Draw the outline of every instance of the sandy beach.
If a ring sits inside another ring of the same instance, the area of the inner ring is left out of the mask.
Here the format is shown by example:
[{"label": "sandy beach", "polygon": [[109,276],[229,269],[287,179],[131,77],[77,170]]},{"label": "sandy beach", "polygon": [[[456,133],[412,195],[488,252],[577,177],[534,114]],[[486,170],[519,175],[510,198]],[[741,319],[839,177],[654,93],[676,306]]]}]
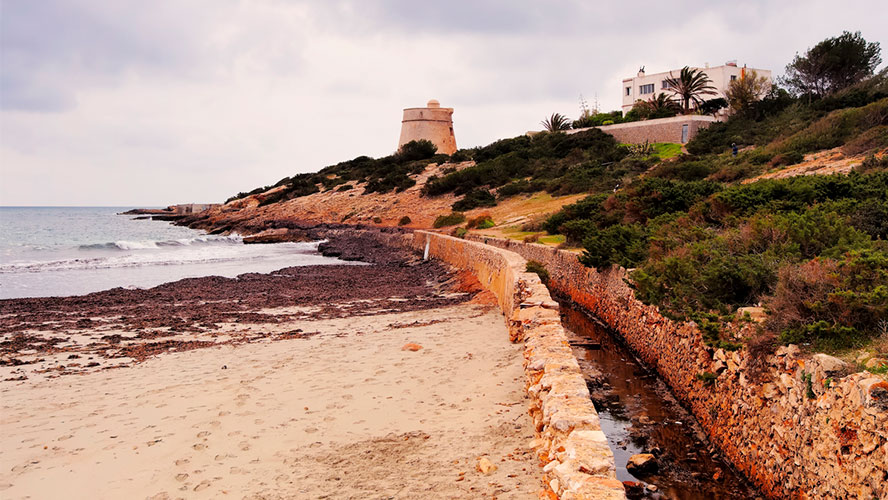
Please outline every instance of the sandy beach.
[{"label": "sandy beach", "polygon": [[[2,367],[0,436],[0,498],[537,498],[540,472],[528,444],[533,434],[522,387],[521,346],[510,344],[501,313],[484,293],[460,291],[458,276],[428,269],[421,264],[401,268],[422,278],[413,283],[391,282],[392,286],[416,287],[410,297],[394,297],[383,283],[367,283],[380,294],[375,298],[363,294],[359,274],[377,266],[341,266],[351,277],[352,296],[340,303],[265,299],[236,310],[237,314],[208,327],[197,303],[217,304],[203,295],[191,308],[200,319],[183,319],[174,329],[174,339],[133,334],[172,329],[137,321],[138,313],[119,319],[120,307],[140,308],[135,302],[104,300],[90,312],[90,323],[62,323],[65,299],[48,299],[58,310],[42,309],[56,328],[41,331],[35,319],[23,331],[31,338],[62,338],[73,331],[78,333],[35,353],[35,345],[6,344],[5,360],[19,359],[24,365]],[[2,304],[6,327],[19,323],[36,304],[12,301]],[[176,305],[157,300],[149,289],[142,298],[162,310],[145,309],[142,319]],[[315,285],[335,294],[336,277],[332,274]],[[497,467],[484,473],[477,468],[482,457]],[[117,342],[98,341],[117,330]],[[127,348],[144,356],[118,356]],[[77,367],[63,366],[74,352]],[[200,280],[185,280],[193,292]],[[224,301],[230,305],[240,302],[228,295]],[[91,356],[98,365],[85,369]]]}]

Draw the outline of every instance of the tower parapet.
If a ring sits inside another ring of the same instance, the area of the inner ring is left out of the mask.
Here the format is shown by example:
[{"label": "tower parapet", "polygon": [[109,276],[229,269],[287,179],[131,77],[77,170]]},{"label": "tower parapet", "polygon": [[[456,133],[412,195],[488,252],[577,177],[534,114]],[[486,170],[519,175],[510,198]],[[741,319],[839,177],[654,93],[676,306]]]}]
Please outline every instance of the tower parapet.
[{"label": "tower parapet", "polygon": [[426,108],[407,108],[403,110],[403,116],[401,132],[398,148],[411,141],[424,139],[430,141],[437,146],[437,153],[451,155],[457,150],[452,120],[453,108],[442,108],[437,100],[428,101]]}]

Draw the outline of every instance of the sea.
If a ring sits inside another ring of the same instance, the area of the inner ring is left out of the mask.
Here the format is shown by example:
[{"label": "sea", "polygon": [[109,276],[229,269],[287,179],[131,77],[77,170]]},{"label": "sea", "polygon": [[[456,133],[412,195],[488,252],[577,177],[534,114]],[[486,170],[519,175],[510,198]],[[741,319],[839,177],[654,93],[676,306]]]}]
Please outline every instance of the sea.
[{"label": "sea", "polygon": [[133,207],[0,207],[0,299],[78,295],[119,287],[146,288],[189,277],[216,276],[232,277],[251,272],[266,273],[286,267],[345,263],[339,259],[324,257],[317,252],[318,242],[262,244],[245,245],[239,235],[210,235],[198,230],[173,225],[165,221],[137,220],[131,215],[117,215]]}]

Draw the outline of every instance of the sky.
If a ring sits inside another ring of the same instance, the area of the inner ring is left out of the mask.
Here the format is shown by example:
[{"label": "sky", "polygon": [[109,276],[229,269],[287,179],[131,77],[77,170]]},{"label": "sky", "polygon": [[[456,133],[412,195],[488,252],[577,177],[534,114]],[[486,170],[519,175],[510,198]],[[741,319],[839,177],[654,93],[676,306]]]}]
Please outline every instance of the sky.
[{"label": "sky", "polygon": [[888,26],[881,1],[742,1],[598,2],[586,0],[451,0],[447,1],[383,0],[0,0],[0,205],[163,206],[176,203],[219,202],[236,193],[362,155],[381,157],[396,150],[403,107],[422,107],[432,97],[452,108],[458,147],[478,146],[540,128],[540,121],[555,111],[576,119],[581,96],[604,111],[619,109],[621,82],[644,64],[648,73],[733,60],[780,75],[791,58],[825,38],[858,29],[867,41],[879,41],[888,61]]}]

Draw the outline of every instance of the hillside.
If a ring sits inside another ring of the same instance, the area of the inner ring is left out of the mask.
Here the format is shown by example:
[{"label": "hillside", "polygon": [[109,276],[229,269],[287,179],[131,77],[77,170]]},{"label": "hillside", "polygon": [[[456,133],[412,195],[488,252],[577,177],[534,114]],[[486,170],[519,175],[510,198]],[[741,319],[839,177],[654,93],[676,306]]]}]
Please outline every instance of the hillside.
[{"label": "hillside", "polygon": [[[469,231],[577,248],[584,264],[597,267],[616,265],[632,268],[638,297],[674,318],[698,321],[713,345],[734,349],[745,343],[766,346],[792,342],[849,356],[863,348],[878,356],[888,355],[888,294],[888,224],[888,78],[885,71],[844,91],[810,103],[775,90],[752,109],[702,131],[679,155],[674,145],[626,146],[594,128],[571,135],[554,132],[511,138],[444,157],[425,141],[412,143],[399,153],[380,159],[361,157],[234,196],[224,205],[187,220],[192,226],[248,234],[286,225],[283,221],[442,229],[460,235]],[[764,318],[762,325],[747,324],[739,312],[750,311]],[[740,155],[731,155],[732,142],[741,148]]]}]

